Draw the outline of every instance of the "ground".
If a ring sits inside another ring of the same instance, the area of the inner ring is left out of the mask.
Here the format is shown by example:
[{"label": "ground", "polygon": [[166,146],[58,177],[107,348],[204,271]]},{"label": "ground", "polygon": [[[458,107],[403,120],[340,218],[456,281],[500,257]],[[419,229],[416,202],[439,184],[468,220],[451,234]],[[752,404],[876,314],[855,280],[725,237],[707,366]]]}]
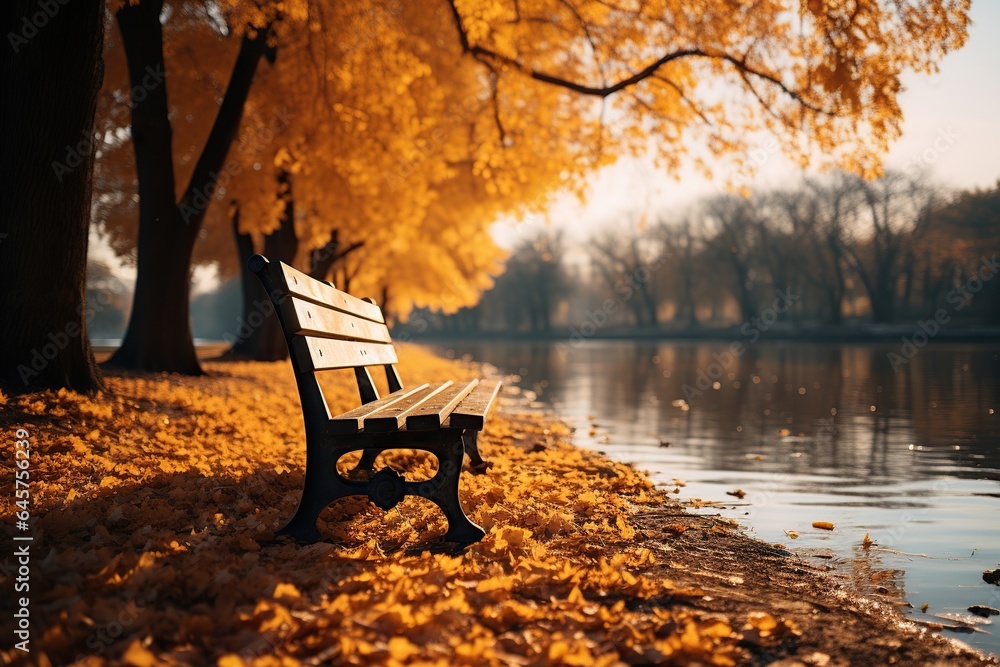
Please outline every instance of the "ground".
[{"label": "ground", "polygon": [[[0,419],[5,433],[26,428],[31,444],[31,654],[12,649],[0,654],[0,664],[155,665],[441,664],[500,665],[595,664],[972,665],[997,663],[903,621],[891,605],[855,594],[787,552],[749,538],[723,518],[689,514],[638,471],[569,444],[569,431],[555,419],[498,409],[479,442],[493,468],[485,475],[462,474],[462,500],[470,516],[488,531],[485,540],[464,550],[449,550],[433,541],[445,528],[443,517],[426,501],[411,498],[387,513],[360,499],[343,500],[327,510],[319,525],[325,541],[305,547],[273,536],[297,505],[305,458],[298,400],[289,366],[283,363],[207,363],[208,376],[192,378],[165,375],[111,376],[105,393],[89,396],[63,391],[0,397]],[[436,357],[421,349],[404,345],[401,372],[406,382],[472,377],[482,369]],[[325,374],[324,387],[334,413],[354,407],[358,399],[351,372]],[[434,463],[428,456],[402,452],[379,461],[427,477]],[[13,598],[0,601],[2,636],[12,637]],[[14,489],[14,467],[9,456],[2,463],[3,489]],[[5,517],[14,514],[12,493],[0,501]],[[13,570],[3,568],[3,590],[12,588]]]}]

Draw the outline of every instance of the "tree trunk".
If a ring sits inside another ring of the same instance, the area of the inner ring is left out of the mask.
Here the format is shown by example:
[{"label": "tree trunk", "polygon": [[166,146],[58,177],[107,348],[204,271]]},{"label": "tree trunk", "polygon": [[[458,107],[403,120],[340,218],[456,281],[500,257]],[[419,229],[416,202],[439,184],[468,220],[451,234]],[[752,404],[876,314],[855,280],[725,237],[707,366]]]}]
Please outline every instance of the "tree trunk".
[{"label": "tree trunk", "polygon": [[61,5],[44,25],[34,25],[31,18],[40,14],[36,0],[8,0],[3,9],[3,33],[9,36],[0,67],[3,92],[0,96],[1,180],[7,188],[0,202],[0,387],[19,391],[37,387],[64,387],[85,392],[103,387],[88,339],[85,294],[86,261],[91,207],[93,162],[96,145],[93,132],[97,96],[103,80],[104,1],[80,0]]},{"label": "tree trunk", "polygon": [[734,259],[731,261],[737,285],[737,292],[736,297],[741,313],[740,317],[742,322],[748,322],[755,313],[755,307],[752,292],[747,286],[749,279],[749,269],[741,262]]},{"label": "tree trunk", "polygon": [[[180,202],[176,202],[171,129],[165,77],[162,30],[159,19],[163,0],[143,0],[138,4],[125,4],[116,14],[122,36],[132,90],[144,90],[145,98],[134,101],[132,111],[132,137],[136,157],[139,197],[138,273],[132,311],[123,343],[111,358],[109,365],[135,370],[164,371],[195,375],[202,373],[195,351],[190,324],[190,287],[191,253],[218,181],[229,176],[223,165],[233,142],[257,66],[266,49],[266,30],[259,31],[254,37],[244,36],[226,92],[209,136]],[[159,75],[157,84],[150,85],[150,73]]]},{"label": "tree trunk", "polygon": [[337,264],[351,253],[364,246],[364,242],[362,241],[352,243],[343,248],[339,238],[339,230],[335,229],[331,231],[329,240],[322,246],[314,249],[310,252],[308,269],[306,273],[317,280],[328,281],[331,273]]},{"label": "tree trunk", "polygon": [[658,309],[658,305],[654,297],[648,284],[644,282],[640,286],[641,293],[646,310],[650,325],[655,328],[659,326]]},{"label": "tree trunk", "polygon": [[835,236],[828,236],[827,244],[830,251],[834,284],[831,287],[830,310],[830,324],[839,325],[843,323],[843,302],[846,291],[846,281],[839,244]]},{"label": "tree trunk", "polygon": [[382,285],[380,300],[378,304],[383,314],[386,325],[391,328],[395,323],[395,319],[393,316],[389,306],[390,300],[390,292],[389,285],[386,283]]},{"label": "tree trunk", "polygon": [[694,296],[694,271],[692,254],[691,249],[691,236],[688,234],[684,253],[681,265],[682,279],[682,303],[680,311],[687,313],[687,326],[690,328],[696,328],[699,324],[697,316],[697,307]]},{"label": "tree trunk", "polygon": [[[287,358],[288,353],[280,323],[274,313],[268,295],[258,279],[245,268],[247,260],[255,252],[251,235],[239,232],[239,207],[234,205],[231,220],[240,260],[241,273],[242,316],[230,347],[220,358],[227,360],[279,361]],[[265,238],[263,254],[273,261],[283,261],[289,264],[293,263],[298,245],[294,230],[294,223],[288,218],[295,213],[290,198],[286,202],[285,216],[279,229]]]},{"label": "tree trunk", "polygon": [[131,129],[138,178],[139,216],[137,279],[131,316],[122,344],[109,361],[109,365],[133,369],[201,374],[191,334],[189,310],[189,288],[190,259],[198,229],[194,225],[183,225],[176,203],[172,148],[172,135],[165,77],[161,76],[158,84],[151,86],[143,83],[149,72],[165,73],[160,18],[162,1],[144,0],[136,5],[125,4],[116,14],[125,50],[131,88],[145,91],[144,99],[133,101]]}]

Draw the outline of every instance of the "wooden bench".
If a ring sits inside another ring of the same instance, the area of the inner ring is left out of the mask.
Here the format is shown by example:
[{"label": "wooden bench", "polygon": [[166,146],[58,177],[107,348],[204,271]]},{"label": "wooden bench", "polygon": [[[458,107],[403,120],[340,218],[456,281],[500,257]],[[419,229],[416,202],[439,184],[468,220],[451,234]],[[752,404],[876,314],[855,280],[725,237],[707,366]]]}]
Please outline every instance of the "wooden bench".
[{"label": "wooden bench", "polygon": [[[466,516],[459,499],[459,479],[466,452],[474,472],[484,472],[488,466],[477,450],[477,437],[501,387],[499,381],[450,381],[404,388],[396,369],[397,356],[380,308],[370,299],[362,300],[335,289],[332,284],[316,280],[286,264],[255,255],[246,264],[266,288],[283,328],[301,401],[306,437],[306,470],[302,496],[296,512],[280,533],[304,542],[316,542],[320,537],[315,523],[321,511],[332,502],[347,495],[365,495],[380,508],[388,511],[409,494],[426,498],[440,507],[448,520],[448,530],[441,538],[447,542],[469,543],[481,540],[485,531]],[[426,481],[409,481],[390,467],[374,470],[375,460],[382,451],[399,448],[423,450],[435,455],[439,466],[434,476]],[[322,371],[353,368],[362,406],[332,417],[315,373]],[[362,451],[360,463],[345,477],[338,472],[337,463],[347,452]],[[380,397],[367,368],[383,366],[390,394]]]}]

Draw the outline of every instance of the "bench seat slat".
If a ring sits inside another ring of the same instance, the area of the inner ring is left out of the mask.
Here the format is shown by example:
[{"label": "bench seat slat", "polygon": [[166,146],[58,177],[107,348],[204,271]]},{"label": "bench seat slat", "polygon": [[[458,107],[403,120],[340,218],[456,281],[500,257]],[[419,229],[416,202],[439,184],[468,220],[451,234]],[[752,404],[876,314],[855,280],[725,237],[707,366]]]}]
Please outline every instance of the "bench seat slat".
[{"label": "bench seat slat", "polygon": [[380,308],[376,305],[340,291],[328,284],[313,278],[282,262],[271,263],[271,275],[287,293],[327,307],[358,316],[379,323],[384,323],[384,318]]},{"label": "bench seat slat", "polygon": [[469,429],[478,431],[483,429],[486,416],[494,403],[501,387],[501,382],[496,380],[480,382],[474,390],[452,411],[448,419],[447,425],[451,428]]},{"label": "bench seat slat", "polygon": [[371,402],[349,411],[333,417],[329,422],[330,430],[333,434],[342,435],[355,434],[361,432],[364,418],[386,407],[393,405],[415,393],[428,389],[431,385],[425,383],[415,387],[402,389],[386,396],[376,401]]},{"label": "bench seat slat", "polygon": [[293,334],[327,338],[385,343],[392,342],[386,325],[335,310],[295,297],[286,300],[282,307],[287,329]]},{"label": "bench seat slat", "polygon": [[470,382],[464,383],[458,383],[437,394],[431,399],[425,402],[406,416],[406,431],[420,430],[439,429],[451,413],[476,387],[479,383],[479,379],[475,379]]},{"label": "bench seat slat", "polygon": [[363,424],[363,432],[377,432],[385,433],[403,430],[405,423],[406,417],[425,402],[433,398],[453,385],[453,381],[447,381],[411,395],[399,402],[389,406],[378,412],[365,418]]},{"label": "bench seat slat", "polygon": [[295,350],[295,358],[300,366],[300,371],[306,372],[398,363],[397,354],[392,344],[341,341],[307,336],[298,336],[292,339]]}]

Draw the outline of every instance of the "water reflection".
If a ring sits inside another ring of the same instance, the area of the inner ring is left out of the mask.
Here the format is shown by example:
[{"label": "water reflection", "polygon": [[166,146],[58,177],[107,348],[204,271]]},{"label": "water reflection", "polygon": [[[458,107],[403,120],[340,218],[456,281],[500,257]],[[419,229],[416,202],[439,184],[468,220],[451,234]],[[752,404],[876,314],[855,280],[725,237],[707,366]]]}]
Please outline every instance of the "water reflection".
[{"label": "water reflection", "polygon": [[729,355],[727,344],[598,343],[567,350],[548,343],[461,343],[453,350],[491,361],[522,376],[522,384],[579,418],[596,409],[614,421],[615,440],[637,445],[670,441],[679,451],[696,457],[707,469],[743,469],[748,454],[762,455],[760,471],[844,475],[866,482],[936,476],[950,466],[949,474],[1000,480],[1000,417],[989,412],[1000,408],[1000,356],[995,348],[965,346],[927,349],[895,373],[886,357],[890,347],[789,344],[748,347],[741,356]]},{"label": "water reflection", "polygon": [[[649,470],[665,486],[685,477],[681,497],[728,501],[728,515],[743,520],[761,539],[784,542],[793,548],[823,548],[848,565],[866,531],[884,548],[924,555],[928,558],[882,554],[886,566],[903,570],[902,585],[917,617],[924,601],[940,611],[963,611],[970,603],[1000,607],[1000,589],[980,582],[978,573],[1000,561],[996,514],[1000,498],[1000,345],[929,346],[895,372],[886,354],[898,350],[890,346],[787,343],[749,346],[738,352],[725,343],[591,342],[574,348],[553,343],[458,343],[448,346],[457,356],[468,354],[521,376],[521,380],[577,427],[578,442]],[[961,639],[1000,654],[1000,635],[975,634]],[[810,529],[813,520],[829,520],[838,525],[833,534]],[[742,504],[724,494],[738,487],[748,493]],[[792,529],[801,536],[792,544],[784,531]]]}]

